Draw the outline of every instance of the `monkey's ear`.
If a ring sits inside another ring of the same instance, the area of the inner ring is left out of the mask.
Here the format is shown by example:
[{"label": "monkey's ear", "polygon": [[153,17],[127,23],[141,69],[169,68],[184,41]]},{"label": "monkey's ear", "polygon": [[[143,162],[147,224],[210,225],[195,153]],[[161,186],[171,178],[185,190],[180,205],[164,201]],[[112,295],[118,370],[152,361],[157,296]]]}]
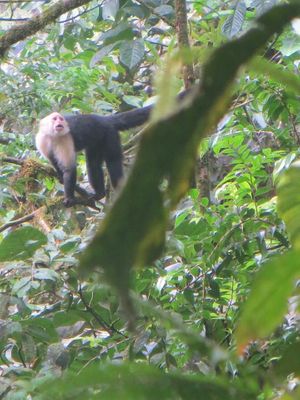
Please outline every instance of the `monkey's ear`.
[{"label": "monkey's ear", "polygon": [[50,121],[49,116],[47,116],[40,120],[39,125],[39,133],[44,133],[44,134],[48,133],[50,128],[52,127],[51,123],[51,119]]}]

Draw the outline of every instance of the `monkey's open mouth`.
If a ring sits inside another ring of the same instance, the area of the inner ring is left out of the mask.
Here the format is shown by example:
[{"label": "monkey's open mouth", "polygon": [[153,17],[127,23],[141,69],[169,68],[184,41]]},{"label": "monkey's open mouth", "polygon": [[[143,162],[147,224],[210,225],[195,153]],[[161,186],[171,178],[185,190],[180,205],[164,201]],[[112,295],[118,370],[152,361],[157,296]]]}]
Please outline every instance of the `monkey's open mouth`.
[{"label": "monkey's open mouth", "polygon": [[58,131],[63,130],[64,129],[64,125],[61,124],[57,124],[59,125],[56,125],[55,129]]}]

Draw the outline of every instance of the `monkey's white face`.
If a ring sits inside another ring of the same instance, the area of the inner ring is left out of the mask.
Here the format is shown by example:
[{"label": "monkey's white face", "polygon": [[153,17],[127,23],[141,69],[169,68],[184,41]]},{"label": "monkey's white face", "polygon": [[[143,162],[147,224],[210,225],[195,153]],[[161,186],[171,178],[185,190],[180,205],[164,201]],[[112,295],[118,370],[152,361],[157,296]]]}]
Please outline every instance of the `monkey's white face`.
[{"label": "monkey's white face", "polygon": [[61,136],[65,135],[69,133],[69,127],[67,122],[63,116],[59,113],[58,112],[54,112],[44,118],[40,121],[40,130],[48,135],[58,137],[56,136]]}]

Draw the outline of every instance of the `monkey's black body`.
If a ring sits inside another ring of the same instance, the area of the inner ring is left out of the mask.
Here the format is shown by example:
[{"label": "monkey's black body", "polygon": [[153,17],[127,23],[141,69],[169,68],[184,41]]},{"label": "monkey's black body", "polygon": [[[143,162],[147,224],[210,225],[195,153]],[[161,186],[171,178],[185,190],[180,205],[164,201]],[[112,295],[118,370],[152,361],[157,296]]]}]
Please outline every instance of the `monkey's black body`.
[{"label": "monkey's black body", "polygon": [[69,125],[70,131],[74,141],[76,151],[80,151],[90,146],[94,148],[95,146],[95,141],[100,142],[105,141],[106,135],[108,141],[110,140],[109,136],[118,136],[117,132],[125,130],[142,125],[144,123],[148,120],[152,107],[153,106],[148,106],[139,109],[115,114],[108,116],[101,116],[94,114],[83,114],[68,116],[64,116]]},{"label": "monkey's black body", "polygon": [[[132,128],[147,122],[152,106],[142,108],[109,116],[100,116],[95,114],[67,116],[64,117],[68,124],[74,143],[76,151],[85,150],[88,176],[89,181],[95,192],[95,198],[100,199],[105,196],[105,187],[102,166],[105,160],[113,187],[116,187],[123,175],[122,156],[122,151],[119,134],[120,131]],[[66,171],[68,175],[65,180],[65,173],[62,171],[66,194],[70,200],[67,205],[71,205],[74,195],[74,191],[76,180],[76,164],[70,170]],[[51,159],[54,166],[59,170],[59,165]]]},{"label": "monkey's black body", "polygon": [[[55,111],[40,121],[40,128],[36,138],[37,147],[42,154],[49,159],[57,171],[61,181],[64,183],[65,195],[64,205],[69,206],[75,204],[74,194],[76,182],[76,152],[84,149],[86,156],[87,169],[89,181],[95,192],[95,198],[100,199],[105,196],[105,187],[102,167],[104,162],[106,163],[113,187],[116,187],[123,175],[122,158],[122,151],[119,134],[120,131],[132,128],[141,125],[147,121],[153,106],[148,106],[130,111],[107,116],[101,116],[94,114],[88,114],[63,116]],[[178,95],[178,100],[183,99],[189,91],[184,91]]]}]

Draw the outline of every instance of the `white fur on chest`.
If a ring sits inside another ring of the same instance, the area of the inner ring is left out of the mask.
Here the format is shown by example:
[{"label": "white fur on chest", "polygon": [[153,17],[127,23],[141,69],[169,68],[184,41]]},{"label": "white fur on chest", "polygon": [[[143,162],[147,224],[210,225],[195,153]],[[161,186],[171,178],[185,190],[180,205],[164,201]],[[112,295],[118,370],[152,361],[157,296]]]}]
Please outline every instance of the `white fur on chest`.
[{"label": "white fur on chest", "polygon": [[49,157],[52,153],[60,167],[66,168],[70,168],[74,166],[75,162],[76,155],[73,140],[70,134],[66,134],[59,136],[54,137],[50,135],[45,134],[42,132],[38,132],[36,139],[36,145],[40,153],[49,159]]}]

